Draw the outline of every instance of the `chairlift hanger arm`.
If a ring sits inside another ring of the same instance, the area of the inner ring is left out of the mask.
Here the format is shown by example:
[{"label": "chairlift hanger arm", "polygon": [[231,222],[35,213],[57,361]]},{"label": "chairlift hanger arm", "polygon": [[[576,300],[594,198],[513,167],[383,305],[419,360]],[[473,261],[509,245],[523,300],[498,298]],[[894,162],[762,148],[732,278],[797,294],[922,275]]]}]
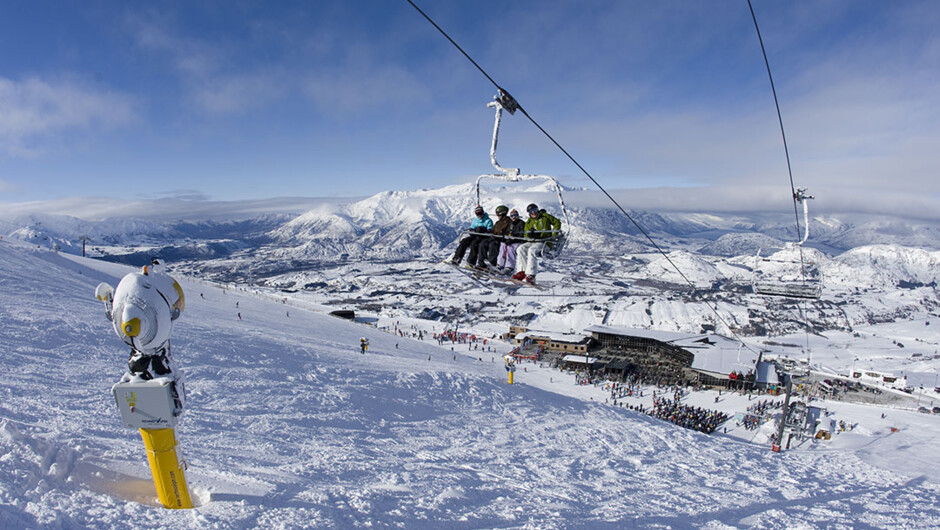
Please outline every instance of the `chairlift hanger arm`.
[{"label": "chairlift hanger arm", "polygon": [[809,224],[808,205],[807,200],[814,199],[814,197],[806,193],[808,188],[797,188],[793,195],[796,202],[802,204],[804,219],[804,234],[802,239],[796,245],[801,246],[808,240],[809,234]]},{"label": "chairlift hanger arm", "polygon": [[494,126],[490,154],[491,164],[500,173],[482,175],[477,178],[475,186],[476,192],[476,204],[481,204],[480,183],[482,179],[487,178],[512,182],[518,182],[524,180],[533,180],[537,179],[550,181],[555,189],[562,212],[566,226],[570,228],[570,221],[560,186],[554,177],[543,175],[520,174],[520,168],[504,168],[497,162],[496,153],[498,142],[498,138],[503,108],[512,115],[517,110],[521,108],[512,96],[503,89],[498,89],[498,93],[486,107],[495,108]]},{"label": "chairlift hanger arm", "polygon": [[[498,142],[498,135],[501,122],[502,111],[504,107],[499,96],[495,100],[487,104],[487,107],[495,107],[495,119],[490,154],[491,163],[498,172],[503,173],[508,179],[513,179],[519,176],[520,168],[505,168],[499,165],[496,158],[496,153]],[[500,94],[504,93],[500,89]],[[509,112],[513,115],[513,110]]]}]

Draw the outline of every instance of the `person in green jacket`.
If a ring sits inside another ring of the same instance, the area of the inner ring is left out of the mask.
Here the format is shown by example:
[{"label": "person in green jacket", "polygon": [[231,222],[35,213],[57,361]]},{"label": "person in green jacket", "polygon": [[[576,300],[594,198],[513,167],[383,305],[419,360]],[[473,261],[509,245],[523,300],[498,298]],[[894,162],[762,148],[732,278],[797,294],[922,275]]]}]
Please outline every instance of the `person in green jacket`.
[{"label": "person in green jacket", "polygon": [[520,245],[517,251],[516,272],[512,279],[522,280],[533,285],[535,284],[535,276],[538,270],[538,258],[549,241],[543,240],[550,240],[560,235],[561,223],[559,219],[551,215],[533,203],[528,205],[526,209],[529,216],[524,228],[526,238],[530,240]]}]

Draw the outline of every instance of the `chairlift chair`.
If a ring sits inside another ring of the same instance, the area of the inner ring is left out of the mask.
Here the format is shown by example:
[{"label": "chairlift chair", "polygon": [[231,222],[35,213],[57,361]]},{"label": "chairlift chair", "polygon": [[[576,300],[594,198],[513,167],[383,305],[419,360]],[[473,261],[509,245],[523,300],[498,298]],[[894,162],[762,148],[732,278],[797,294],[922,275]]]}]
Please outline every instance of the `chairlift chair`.
[{"label": "chairlift chair", "polygon": [[550,182],[557,194],[559,205],[562,215],[562,225],[560,233],[553,233],[549,238],[533,239],[526,238],[522,241],[538,241],[546,243],[541,257],[552,259],[560,255],[566,245],[570,228],[570,221],[564,200],[561,188],[555,178],[545,175],[521,174],[519,168],[506,168],[501,166],[496,159],[496,152],[503,109],[512,114],[519,108],[518,103],[505,91],[499,89],[499,93],[492,101],[488,103],[486,107],[495,108],[495,120],[490,155],[491,163],[498,173],[480,175],[476,180],[475,188],[476,204],[481,205],[481,182],[485,179],[501,180],[507,182],[518,182],[526,180],[541,180]]},{"label": "chairlift chair", "polygon": [[[755,275],[752,285],[754,292],[763,295],[807,299],[819,299],[821,294],[822,286],[818,276],[818,271],[812,263],[808,268],[805,263],[793,260],[785,263],[798,271],[798,275],[793,275],[794,279],[779,276],[775,279],[768,279],[758,278],[757,266],[755,266]],[[804,233],[802,239],[797,243],[790,242],[786,244],[787,248],[800,248],[809,238],[809,221],[807,200],[815,198],[806,194],[807,188],[797,188],[794,198],[798,203],[802,204],[804,217]],[[759,264],[760,256],[760,249],[756,257]]]}]

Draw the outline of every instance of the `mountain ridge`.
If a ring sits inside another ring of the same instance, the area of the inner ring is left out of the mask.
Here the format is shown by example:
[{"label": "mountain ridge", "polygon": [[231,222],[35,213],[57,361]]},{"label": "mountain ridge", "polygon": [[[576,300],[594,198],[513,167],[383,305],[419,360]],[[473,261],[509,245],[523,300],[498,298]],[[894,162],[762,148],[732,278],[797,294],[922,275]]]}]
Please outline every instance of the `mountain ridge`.
[{"label": "mountain ridge", "polygon": [[[311,259],[337,255],[381,257],[385,259],[435,258],[448,249],[469,224],[476,201],[475,185],[468,183],[433,189],[406,191],[385,191],[360,200],[319,205],[300,213],[262,212],[233,219],[221,216],[199,220],[148,220],[130,216],[91,221],[65,215],[35,214],[3,218],[0,227],[6,236],[53,246],[70,253],[80,252],[82,235],[97,247],[144,246],[173,249],[175,255],[186,256],[185,248],[195,240],[236,242],[231,248],[264,247],[284,258]],[[683,248],[702,254],[726,257],[754,254],[761,249],[775,249],[796,238],[796,228],[789,214],[769,212],[665,212],[629,211],[631,219],[612,207],[586,206],[592,202],[581,196],[586,192],[568,190],[566,200],[571,220],[569,246],[575,252],[602,249],[611,254],[638,252],[653,247],[642,232],[649,234],[664,248]],[[940,223],[910,221],[896,217],[825,213],[811,218],[809,246],[833,255],[861,246],[893,244],[932,250],[940,250]],[[557,198],[540,187],[523,186],[517,189],[505,186],[497,188],[481,187],[482,205],[490,212],[501,203],[520,209],[533,201],[562,218]],[[102,252],[118,255],[116,247]],[[203,253],[193,252],[193,260],[203,257]]]}]

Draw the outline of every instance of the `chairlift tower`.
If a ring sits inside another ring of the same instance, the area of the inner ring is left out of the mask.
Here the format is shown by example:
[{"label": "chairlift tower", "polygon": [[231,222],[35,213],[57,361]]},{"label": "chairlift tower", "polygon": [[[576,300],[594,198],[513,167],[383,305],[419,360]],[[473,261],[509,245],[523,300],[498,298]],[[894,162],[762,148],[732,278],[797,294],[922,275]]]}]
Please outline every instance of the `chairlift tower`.
[{"label": "chairlift tower", "polygon": [[[794,433],[802,436],[802,430],[806,417],[806,405],[800,401],[790,405],[794,380],[798,382],[805,380],[809,374],[808,368],[804,370],[792,363],[784,363],[776,361],[777,372],[782,374],[785,382],[785,397],[777,432],[776,442],[771,446],[774,452],[790,449],[790,442]],[[790,433],[784,443],[784,434]]]}]

